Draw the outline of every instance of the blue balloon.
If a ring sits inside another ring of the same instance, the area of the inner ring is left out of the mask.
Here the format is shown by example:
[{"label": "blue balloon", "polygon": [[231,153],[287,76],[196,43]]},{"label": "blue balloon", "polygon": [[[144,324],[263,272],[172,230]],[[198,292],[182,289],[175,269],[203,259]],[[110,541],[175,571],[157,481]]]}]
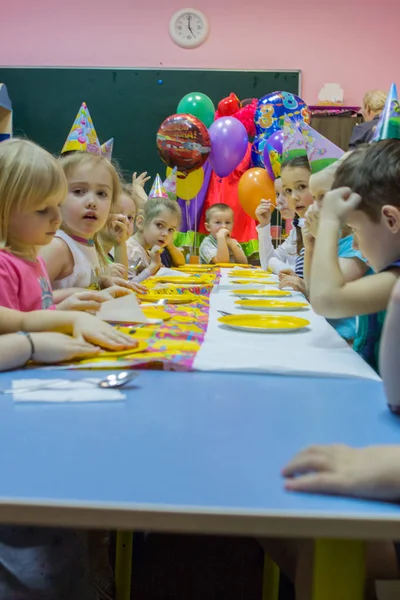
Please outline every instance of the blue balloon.
[{"label": "blue balloon", "polygon": [[300,120],[309,123],[311,118],[311,114],[308,107],[302,99],[295,95],[287,92],[273,92],[265,96],[259,100],[255,115],[255,123],[257,135],[264,134],[266,138],[270,137],[275,132],[283,128],[284,120],[285,115],[286,115],[296,120]]},{"label": "blue balloon", "polygon": [[252,167],[265,168],[264,161],[264,148],[266,143],[267,137],[263,134],[259,134],[261,135],[256,136],[253,142],[252,146],[251,155],[251,159]]}]

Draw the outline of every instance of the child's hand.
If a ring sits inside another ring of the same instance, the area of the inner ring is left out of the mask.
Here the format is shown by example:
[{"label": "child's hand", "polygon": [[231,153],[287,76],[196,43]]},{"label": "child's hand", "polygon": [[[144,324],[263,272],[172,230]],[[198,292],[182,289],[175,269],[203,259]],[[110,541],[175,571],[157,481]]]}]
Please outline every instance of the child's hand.
[{"label": "child's hand", "polygon": [[34,345],[35,351],[31,359],[38,363],[42,363],[53,364],[87,356],[92,356],[100,353],[101,349],[82,340],[60,333],[50,332],[48,333],[32,333],[31,337]]},{"label": "child's hand", "polygon": [[109,267],[108,271],[111,277],[113,277],[126,278],[128,274],[128,270],[125,267],[125,266],[119,263],[114,263],[109,266]]},{"label": "child's hand", "polygon": [[137,347],[137,341],[130,336],[119,331],[95,316],[77,313],[77,317],[73,326],[73,336],[81,341],[85,341],[104,348],[114,350],[121,350]]},{"label": "child's hand", "polygon": [[[305,221],[306,233],[309,237],[310,235],[314,238],[316,238],[317,234],[320,214],[321,208],[315,201],[307,210],[305,217]],[[304,240],[304,226],[302,231],[303,235]]]},{"label": "child's hand", "polygon": [[225,228],[221,228],[217,233],[217,239],[225,239],[229,237],[230,237],[230,232],[229,230]]},{"label": "child's hand", "polygon": [[256,207],[255,215],[261,226],[265,226],[270,224],[272,211],[272,203],[268,200],[261,200],[261,201],[257,208]]},{"label": "child's hand", "polygon": [[132,176],[132,185],[137,185],[143,188],[145,187],[146,182],[150,180],[152,178],[149,176],[147,176],[147,172],[145,172],[141,173],[138,177],[136,172],[134,172]]},{"label": "child's hand", "polygon": [[333,220],[337,221],[341,224],[345,222],[349,214],[357,209],[361,201],[361,196],[355,193],[354,194],[350,188],[342,187],[328,192],[324,197],[323,203],[320,215],[320,218],[326,220]]},{"label": "child's hand", "polygon": [[104,276],[99,279],[101,287],[107,292],[111,287],[116,286],[122,288],[126,290],[126,294],[130,292],[145,293],[147,292],[147,288],[137,283],[127,281],[123,278],[107,276]]},{"label": "child's hand", "polygon": [[106,300],[100,291],[88,291],[86,292],[81,292],[73,294],[58,304],[57,305],[57,310],[78,311],[84,311],[92,313],[95,313],[99,311],[102,303]]},{"label": "child's hand", "polygon": [[154,245],[149,252],[150,262],[150,267],[149,267],[153,274],[155,273],[162,267],[161,254],[163,252],[163,248],[157,245]]},{"label": "child's hand", "polygon": [[280,281],[284,276],[288,275],[292,276],[296,276],[296,272],[289,268],[285,268],[285,269],[280,270],[279,275],[278,274]]},{"label": "child's hand", "polygon": [[296,275],[285,275],[280,278],[279,284],[279,288],[282,289],[289,287],[290,288],[301,293],[306,297],[306,286],[304,280]]},{"label": "child's hand", "polygon": [[129,238],[129,220],[124,215],[120,214],[110,214],[106,225],[109,239],[113,242],[114,245],[118,245],[126,242]]},{"label": "child's hand", "polygon": [[398,501],[400,497],[400,446],[373,446],[360,449],[351,448],[344,445],[333,445],[331,446],[314,446],[300,452],[283,470],[283,475],[286,479],[285,486],[287,490],[293,491],[323,493],[356,496],[374,499]]}]

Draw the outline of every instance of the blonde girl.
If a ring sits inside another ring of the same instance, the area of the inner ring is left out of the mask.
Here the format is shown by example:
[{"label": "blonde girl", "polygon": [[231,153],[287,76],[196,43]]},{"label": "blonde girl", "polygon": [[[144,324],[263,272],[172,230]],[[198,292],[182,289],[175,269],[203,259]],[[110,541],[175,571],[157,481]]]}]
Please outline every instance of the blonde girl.
[{"label": "blonde girl", "polygon": [[54,238],[47,248],[43,250],[42,255],[46,263],[50,278],[55,289],[86,288],[92,285],[105,288],[117,285],[137,290],[136,285],[126,283],[124,279],[110,276],[108,268],[107,258],[98,239],[98,234],[106,225],[110,212],[114,212],[121,189],[118,175],[112,164],[104,156],[81,152],[75,152],[62,157],[60,163],[68,184],[66,198],[61,208],[62,223]]},{"label": "blonde girl", "polygon": [[53,305],[52,289],[43,259],[38,256],[38,249],[51,243],[61,223],[61,205],[66,195],[67,187],[65,176],[56,159],[43,149],[30,141],[17,139],[13,139],[0,144],[0,306],[25,311],[45,309]]}]

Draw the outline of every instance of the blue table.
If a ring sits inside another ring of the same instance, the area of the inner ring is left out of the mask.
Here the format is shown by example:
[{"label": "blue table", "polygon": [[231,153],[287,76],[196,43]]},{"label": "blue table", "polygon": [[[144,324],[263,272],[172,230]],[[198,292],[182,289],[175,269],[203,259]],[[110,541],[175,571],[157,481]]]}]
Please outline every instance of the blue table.
[{"label": "blue table", "polygon": [[[0,398],[0,459],[1,463],[0,496],[0,522],[139,530],[267,536],[293,536],[348,540],[400,538],[400,508],[394,505],[350,499],[286,493],[279,470],[298,450],[312,443],[342,442],[357,446],[384,443],[400,444],[400,421],[387,410],[381,383],[361,380],[316,379],[240,374],[147,372],[141,373],[125,402],[90,404],[14,404],[10,395]],[[32,377],[32,372],[23,371],[0,375],[0,388],[10,388],[12,379]],[[36,371],[33,377],[59,377],[60,371]],[[73,379],[85,376],[86,372],[64,372],[60,375]],[[315,598],[341,597],[356,600],[359,596],[322,595],[315,592]],[[323,564],[316,562],[317,570],[323,574]],[[359,551],[357,560],[359,565],[363,556]]]}]

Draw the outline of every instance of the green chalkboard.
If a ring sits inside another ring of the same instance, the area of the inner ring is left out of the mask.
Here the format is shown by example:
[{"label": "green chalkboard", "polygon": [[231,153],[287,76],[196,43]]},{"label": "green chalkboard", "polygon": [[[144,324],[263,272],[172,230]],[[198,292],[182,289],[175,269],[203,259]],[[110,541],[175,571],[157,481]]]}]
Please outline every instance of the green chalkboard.
[{"label": "green chalkboard", "polygon": [[298,94],[300,86],[300,71],[271,72],[273,71],[119,69],[41,68],[0,68],[0,81],[6,84],[13,105],[14,117],[14,136],[25,136],[42,145],[53,153],[59,153],[82,101],[87,102],[100,142],[115,138],[113,157],[119,161],[121,168],[127,172],[148,170],[153,176],[157,171],[164,175],[165,169],[158,156],[155,144],[157,130],[164,119],[175,112],[180,99],[189,92],[200,91],[210,96],[217,106],[218,101],[233,91],[240,98],[261,97],[270,92],[282,90]]}]

